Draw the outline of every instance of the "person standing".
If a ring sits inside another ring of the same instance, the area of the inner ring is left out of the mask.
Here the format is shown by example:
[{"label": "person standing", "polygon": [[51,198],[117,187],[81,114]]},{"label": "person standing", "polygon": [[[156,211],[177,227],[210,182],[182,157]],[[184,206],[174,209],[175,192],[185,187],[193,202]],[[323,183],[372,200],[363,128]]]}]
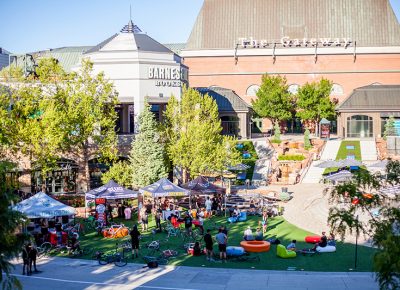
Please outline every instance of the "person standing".
[{"label": "person standing", "polygon": [[206,210],[207,214],[207,217],[211,217],[212,203],[212,202],[208,196],[207,199],[205,203]]},{"label": "person standing", "polygon": [[[22,275],[25,275],[25,273],[29,276],[32,274],[31,267],[30,257],[31,245],[29,242],[28,244],[24,245],[22,249],[23,268],[23,272]],[[25,270],[26,268],[26,272]]]},{"label": "person standing", "polygon": [[132,258],[138,257],[139,243],[140,233],[137,228],[137,224],[136,226],[135,224],[130,232],[131,239],[132,253]]},{"label": "person standing", "polygon": [[142,225],[142,230],[143,232],[148,230],[148,219],[147,208],[144,206],[143,206],[140,213]]},{"label": "person standing", "polygon": [[213,240],[211,234],[210,235],[211,231],[210,229],[207,229],[207,232],[205,236],[204,234],[204,239],[206,251],[207,260],[210,261],[214,261],[213,256],[214,255],[213,250]]},{"label": "person standing", "polygon": [[162,232],[161,221],[162,213],[161,209],[157,206],[155,210],[155,217],[156,227],[157,231],[161,233]]},{"label": "person standing", "polygon": [[227,235],[225,235],[222,231],[222,227],[221,229],[220,227],[219,232],[215,237],[218,244],[218,246],[220,254],[220,258],[222,262],[226,262],[226,257],[227,239]]},{"label": "person standing", "polygon": [[267,230],[268,218],[268,214],[266,210],[264,210],[262,214],[262,218],[261,223],[263,231],[263,234],[265,234]]},{"label": "person standing", "polygon": [[187,234],[190,235],[192,234],[192,218],[189,212],[188,213],[187,211],[186,216],[184,220],[185,229]]}]

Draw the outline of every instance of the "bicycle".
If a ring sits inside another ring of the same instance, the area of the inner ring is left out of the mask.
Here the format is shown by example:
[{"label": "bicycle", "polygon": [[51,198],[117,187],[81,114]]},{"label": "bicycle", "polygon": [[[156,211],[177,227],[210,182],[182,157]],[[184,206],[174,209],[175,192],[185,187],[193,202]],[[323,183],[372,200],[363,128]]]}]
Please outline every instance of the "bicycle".
[{"label": "bicycle", "polygon": [[36,247],[37,253],[37,258],[39,259],[44,257],[48,257],[52,248],[53,248],[52,244],[48,242],[45,242],[41,244],[42,245]]},{"label": "bicycle", "polygon": [[124,252],[120,253],[121,252],[116,251],[113,253],[105,253],[101,251],[97,251],[95,254],[95,257],[99,264],[101,265],[105,265],[110,263],[114,263],[115,266],[122,267],[126,265],[127,265],[127,257],[125,257]]},{"label": "bicycle", "polygon": [[173,250],[168,249],[161,252],[160,255],[156,256],[152,256],[148,255],[143,256],[143,260],[147,263],[156,261],[159,265],[167,265],[169,261],[170,258],[173,258],[178,256],[178,252]]}]

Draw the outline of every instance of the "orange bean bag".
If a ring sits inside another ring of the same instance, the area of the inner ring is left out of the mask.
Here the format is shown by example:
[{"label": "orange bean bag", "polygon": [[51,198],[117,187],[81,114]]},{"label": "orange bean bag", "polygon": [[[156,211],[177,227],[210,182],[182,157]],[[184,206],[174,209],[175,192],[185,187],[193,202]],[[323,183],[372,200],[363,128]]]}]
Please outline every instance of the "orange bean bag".
[{"label": "orange bean bag", "polygon": [[240,242],[241,247],[243,247],[244,248],[246,252],[266,252],[270,250],[270,243],[266,241],[244,241]]},{"label": "orange bean bag", "polygon": [[116,233],[114,237],[117,238],[121,238],[126,236],[130,233],[129,232],[128,228],[123,228],[117,231],[115,229]]},{"label": "orange bean bag", "polygon": [[310,243],[319,243],[321,241],[321,237],[319,236],[306,236],[305,238],[305,242]]}]

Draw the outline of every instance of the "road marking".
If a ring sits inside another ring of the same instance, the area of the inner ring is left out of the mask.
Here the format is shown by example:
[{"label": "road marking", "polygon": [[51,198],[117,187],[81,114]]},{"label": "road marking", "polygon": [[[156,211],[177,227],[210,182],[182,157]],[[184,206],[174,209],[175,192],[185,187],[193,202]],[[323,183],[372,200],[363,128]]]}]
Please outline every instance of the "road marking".
[{"label": "road marking", "polygon": [[95,282],[85,281],[71,280],[52,278],[48,277],[28,276],[16,274],[10,274],[11,276],[20,277],[28,279],[34,279],[45,280],[63,282],[82,284],[100,285],[113,286],[122,286],[127,287],[125,286],[131,287],[131,286],[135,287],[131,289],[143,288],[152,289],[174,290],[199,290],[201,289],[183,288],[172,287],[152,286],[137,285],[118,284],[102,282]]}]

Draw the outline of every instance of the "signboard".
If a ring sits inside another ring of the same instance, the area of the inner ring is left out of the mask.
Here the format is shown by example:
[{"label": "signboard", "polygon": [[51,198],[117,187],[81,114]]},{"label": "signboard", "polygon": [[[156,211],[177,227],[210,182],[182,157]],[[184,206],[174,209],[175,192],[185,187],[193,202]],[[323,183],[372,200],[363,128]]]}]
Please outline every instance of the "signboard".
[{"label": "signboard", "polygon": [[263,39],[256,39],[252,37],[246,38],[239,38],[237,44],[239,48],[265,48],[272,47],[278,44],[284,47],[315,47],[316,45],[326,47],[331,47],[329,46],[338,47],[343,47],[347,48],[352,42],[350,38],[331,38],[327,37],[315,38],[297,38],[293,39],[288,36],[284,36],[278,41],[270,41]]},{"label": "signboard", "polygon": [[96,198],[95,201],[96,219],[98,221],[105,225],[106,224],[107,224],[106,205],[106,199],[104,198]]},{"label": "signboard", "polygon": [[330,124],[323,124],[319,125],[321,126],[320,134],[320,138],[324,138],[329,139],[330,137]]},{"label": "signboard", "polygon": [[188,72],[187,68],[178,66],[150,66],[148,70],[148,79],[155,79],[155,85],[165,87],[180,87],[184,84],[188,82]]}]

